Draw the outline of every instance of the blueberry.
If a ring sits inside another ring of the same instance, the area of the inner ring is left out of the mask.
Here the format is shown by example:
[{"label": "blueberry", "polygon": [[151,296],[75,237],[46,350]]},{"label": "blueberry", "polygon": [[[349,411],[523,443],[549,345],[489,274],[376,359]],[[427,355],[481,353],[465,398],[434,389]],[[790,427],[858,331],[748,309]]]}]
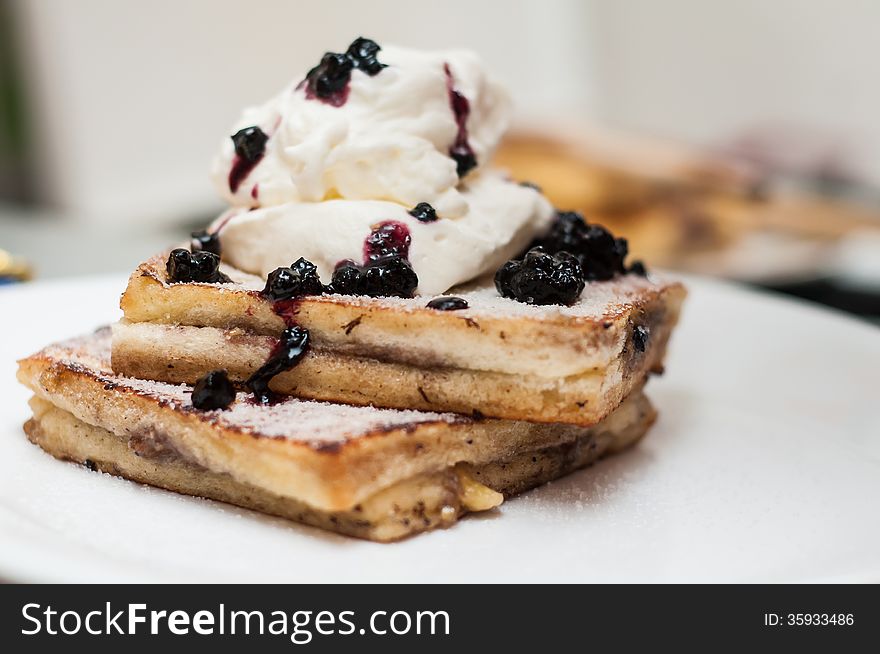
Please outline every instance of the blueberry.
[{"label": "blueberry", "polygon": [[307,88],[316,96],[323,99],[329,99],[343,91],[350,79],[353,63],[347,55],[329,52],[323,56],[319,65],[311,69],[307,75]]},{"label": "blueberry", "polygon": [[399,256],[386,256],[370,262],[362,267],[350,261],[342,262],[335,271],[329,291],[336,294],[363,295],[374,297],[412,297],[418,285],[418,277],[407,260]]},{"label": "blueberry", "polygon": [[[219,271],[220,257],[212,252],[204,251],[191,253],[192,267],[192,273],[193,281],[199,282],[212,283],[219,282],[224,277]],[[225,281],[230,281],[226,278]]]},{"label": "blueberry", "polygon": [[346,52],[346,55],[352,63],[354,67],[371,76],[378,74],[385,66],[377,60],[378,53],[381,49],[377,43],[369,39],[359,37],[350,45]]},{"label": "blueberry", "polygon": [[644,353],[649,339],[650,332],[645,326],[638,325],[633,328],[632,335],[632,342],[635,350],[640,353]]},{"label": "blueberry", "polygon": [[229,187],[232,193],[236,193],[243,182],[262,159],[265,151],[265,147],[269,137],[258,126],[250,126],[239,131],[231,137],[235,147],[236,158],[233,160],[228,179]]},{"label": "blueberry", "polygon": [[235,399],[236,391],[225,370],[214,370],[201,377],[194,386],[191,397],[192,404],[195,408],[206,411],[220,409],[226,409]]},{"label": "blueberry", "polygon": [[263,404],[271,402],[272,396],[269,385],[272,378],[281,373],[289,370],[296,366],[309,350],[309,331],[299,326],[293,326],[284,330],[265,364],[252,374],[246,382],[246,386],[253,392],[255,397]]},{"label": "blueberry", "polygon": [[358,283],[359,294],[374,297],[386,297],[390,296],[405,297],[412,297],[418,285],[418,277],[408,261],[404,258],[399,256],[388,256],[369,263],[363,269],[359,276]]},{"label": "blueberry", "polygon": [[211,252],[203,251],[191,253],[187,250],[179,248],[171,252],[166,263],[167,280],[173,283],[188,282],[215,283],[226,283],[232,280],[219,271],[220,257]]},{"label": "blueberry", "polygon": [[209,233],[205,230],[202,230],[191,233],[191,252],[202,251],[211,252],[221,257],[221,246],[218,232]]},{"label": "blueberry", "polygon": [[361,272],[361,268],[353,261],[347,260],[339,264],[334,271],[331,283],[328,288],[329,292],[337,294],[350,295],[354,295],[358,294],[358,284]]},{"label": "blueberry", "polygon": [[451,147],[449,152],[450,156],[456,163],[456,171],[459,178],[464,177],[466,174],[477,166],[477,161],[476,156],[469,144],[462,144],[456,143]]},{"label": "blueberry", "polygon": [[324,54],[319,65],[311,69],[305,78],[307,97],[317,97],[334,106],[342,106],[347,99],[349,82],[352,70],[356,68],[371,76],[378,74],[386,66],[378,61],[377,56],[381,48],[374,41],[360,37],[353,42],[344,54],[329,52]]},{"label": "blueberry", "polygon": [[444,311],[450,311],[461,310],[469,308],[468,302],[462,298],[453,296],[445,296],[436,298],[428,302],[426,306],[433,309]]},{"label": "blueberry", "polygon": [[171,251],[166,264],[166,270],[169,281],[174,282],[183,282],[192,281],[192,255],[187,249],[178,248]]},{"label": "blueberry", "polygon": [[323,293],[324,289],[323,285],[317,272],[316,266],[311,262],[301,257],[289,267],[291,270],[298,273],[300,278],[300,295],[319,295]]},{"label": "blueberry", "polygon": [[632,262],[626,272],[629,273],[644,277],[647,277],[648,273],[644,263],[640,259]]},{"label": "blueberry", "polygon": [[577,258],[566,252],[550,254],[539,248],[532,248],[521,261],[508,261],[496,272],[495,279],[496,287],[501,295],[524,303],[540,305],[555,304],[570,305],[579,297],[584,287],[583,272]]},{"label": "blueberry", "polygon": [[626,239],[616,238],[602,226],[588,224],[579,213],[571,212],[559,212],[549,233],[543,238],[536,241],[531,245],[541,247],[551,254],[566,251],[578,258],[586,281],[606,280],[625,272],[624,262],[628,249]]},{"label": "blueberry", "polygon": [[421,202],[416,205],[413,209],[409,211],[409,214],[421,222],[428,223],[436,221],[438,217],[434,208],[429,203]]},{"label": "blueberry", "polygon": [[268,275],[266,284],[261,294],[271,301],[283,300],[305,295],[321,295],[325,289],[319,278],[315,264],[301,257],[289,267],[279,267]]},{"label": "blueberry", "polygon": [[301,286],[301,278],[299,273],[288,267],[279,267],[274,270],[268,275],[266,284],[261,294],[268,299],[274,301],[288,299],[299,295]]},{"label": "blueberry", "polygon": [[514,297],[515,293],[511,284],[515,276],[520,270],[522,265],[520,260],[509,260],[502,265],[496,272],[494,278],[496,288],[503,297]]},{"label": "blueberry", "polygon": [[269,137],[257,126],[250,126],[240,130],[231,137],[235,147],[235,151],[238,156],[247,161],[252,163],[258,161],[264,153],[266,144]]}]

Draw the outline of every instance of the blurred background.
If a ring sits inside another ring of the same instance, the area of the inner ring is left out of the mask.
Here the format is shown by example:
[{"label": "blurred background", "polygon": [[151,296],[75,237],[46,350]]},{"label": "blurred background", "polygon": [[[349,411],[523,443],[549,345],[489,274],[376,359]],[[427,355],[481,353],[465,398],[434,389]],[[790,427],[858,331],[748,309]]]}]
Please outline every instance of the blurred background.
[{"label": "blurred background", "polygon": [[478,51],[512,91],[517,105],[516,124],[497,157],[517,178],[537,182],[559,207],[576,209],[630,238],[632,252],[652,264],[709,274],[808,298],[880,321],[880,119],[880,3],[870,0],[664,0],[446,0],[442,3],[394,0],[304,2],[288,0],[0,0],[0,277],[7,282],[131,269],[137,262],[208,222],[222,209],[206,176],[210,160],[244,105],[262,102],[313,65],[325,50],[340,50],[361,33],[378,41],[427,48],[468,47]]}]

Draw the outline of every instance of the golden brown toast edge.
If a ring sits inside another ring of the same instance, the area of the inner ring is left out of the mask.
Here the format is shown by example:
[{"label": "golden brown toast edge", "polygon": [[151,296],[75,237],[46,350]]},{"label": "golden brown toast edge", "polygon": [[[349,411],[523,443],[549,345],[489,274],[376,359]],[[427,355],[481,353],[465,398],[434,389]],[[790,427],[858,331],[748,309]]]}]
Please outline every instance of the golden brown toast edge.
[{"label": "golden brown toast edge", "polygon": [[468,512],[489,510],[499,504],[500,494],[509,497],[589,465],[601,458],[630,446],[642,437],[654,421],[656,413],[646,400],[639,407],[639,417],[626,428],[615,433],[593,435],[570,442],[519,454],[507,459],[480,466],[459,466],[405,480],[379,492],[348,511],[330,512],[315,509],[297,500],[274,495],[260,488],[236,481],[229,475],[214,472],[178,458],[138,456],[130,447],[127,438],[81,421],[69,413],[35,396],[31,401],[34,416],[24,425],[28,438],[55,458],[81,463],[87,467],[180,493],[214,499],[343,534],[383,542],[393,541],[431,529],[450,526]]},{"label": "golden brown toast edge", "polygon": [[[576,362],[578,369],[565,369],[559,374],[570,375],[605,366],[621,355],[635,327],[647,316],[668,324],[670,331],[677,319],[686,291],[681,283],[671,282],[646,288],[630,301],[610,307],[600,315],[578,316],[535,307],[517,316],[496,315],[473,306],[467,313],[435,311],[422,305],[403,307],[377,299],[330,295],[301,297],[292,306],[296,323],[310,330],[314,343],[338,350],[393,362],[494,370],[473,360],[472,352],[484,353],[491,365],[503,365],[502,372],[542,372],[540,362],[550,360],[564,367]],[[120,302],[126,321],[243,329],[258,334],[278,336],[287,323],[257,290],[196,283],[168,284],[161,255],[142,263],[132,275]],[[393,345],[399,340],[405,342],[413,333],[437,340],[424,348]],[[259,279],[231,269],[234,279],[247,279],[252,287]],[[454,343],[466,343],[465,354],[456,360]],[[432,360],[432,349],[445,349],[443,355]]]},{"label": "golden brown toast edge", "polygon": [[[562,379],[440,367],[421,367],[344,354],[315,346],[295,368],[277,375],[269,385],[277,393],[339,403],[455,413],[534,422],[571,424],[587,427],[597,423],[614,410],[633,389],[643,384],[647,371],[660,368],[669,332],[665,328],[653,332],[658,345],[641,358],[634,351],[604,370]],[[274,338],[236,330],[123,322],[113,326],[113,369],[124,375],[175,383],[193,384],[210,370],[226,369],[234,382],[242,383],[267,360],[274,344]]]},{"label": "golden brown toast edge", "polygon": [[[138,430],[153,430],[169,440],[177,450],[209,469],[230,474],[240,481],[255,484],[275,494],[298,498],[319,509],[331,511],[345,510],[395,482],[429,471],[439,470],[458,462],[487,463],[524,451],[576,439],[586,431],[579,427],[449,416],[435,421],[401,424],[327,446],[264,436],[245,430],[218,425],[216,412],[202,412],[190,406],[171,405],[162,399],[130,389],[117,377],[70,362],[55,360],[43,351],[19,361],[18,379],[40,397],[86,422],[115,433],[137,434]],[[633,401],[646,401],[640,393],[633,396]]]}]

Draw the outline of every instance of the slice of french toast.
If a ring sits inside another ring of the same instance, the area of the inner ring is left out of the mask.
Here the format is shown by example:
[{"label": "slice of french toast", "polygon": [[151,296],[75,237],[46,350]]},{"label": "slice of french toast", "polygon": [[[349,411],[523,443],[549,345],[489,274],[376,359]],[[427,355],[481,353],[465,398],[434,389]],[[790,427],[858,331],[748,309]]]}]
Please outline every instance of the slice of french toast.
[{"label": "slice of french toast", "polygon": [[110,370],[110,330],[104,329],[92,335],[55,344],[19,362],[18,379],[35,393],[31,403],[34,415],[25,428],[31,440],[57,458],[73,460],[99,470],[182,493],[215,499],[346,534],[385,542],[432,528],[450,525],[467,512],[494,509],[504,498],[552,480],[629,446],[645,434],[656,414],[639,387],[615,412],[593,427],[475,418],[452,414],[348,406],[288,398],[271,405],[255,404],[242,392],[227,410],[200,411],[190,404],[191,387],[119,376]]},{"label": "slice of french toast", "polygon": [[654,276],[625,275],[606,282],[591,282],[573,306],[533,306],[500,297],[491,283],[481,282],[451,291],[468,302],[468,309],[444,312],[426,306],[431,297],[392,298],[334,295],[307,296],[273,303],[259,293],[265,281],[223,265],[231,284],[168,283],[162,256],[147,261],[135,271],[121,300],[125,319],[114,328],[112,368],[121,374],[178,383],[192,383],[211,369],[226,368],[235,381],[244,381],[265,362],[282,330],[293,323],[310,330],[312,351],[296,367],[273,378],[271,389],[300,397],[352,404],[474,414],[506,419],[591,425],[603,419],[653,371],[661,370],[669,336],[677,321],[685,292],[683,285]]}]

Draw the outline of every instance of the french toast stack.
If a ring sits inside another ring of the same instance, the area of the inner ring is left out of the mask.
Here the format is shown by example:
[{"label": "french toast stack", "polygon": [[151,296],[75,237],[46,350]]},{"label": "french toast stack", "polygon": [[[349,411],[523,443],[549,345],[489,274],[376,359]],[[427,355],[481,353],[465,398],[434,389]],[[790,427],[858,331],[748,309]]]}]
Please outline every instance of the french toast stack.
[{"label": "french toast stack", "polygon": [[508,119],[508,97],[471,52],[425,52],[389,47],[359,37],[343,52],[332,53],[263,106],[247,109],[212,166],[216,184],[231,207],[188,245],[158,255],[136,268],[121,299],[124,318],[111,328],[48,347],[20,362],[19,379],[34,393],[26,432],[32,441],[59,459],[177,492],[211,498],[352,536],[384,542],[453,523],[466,513],[492,510],[507,498],[581,468],[636,443],[648,430],[657,415],[643,392],[649,374],[660,371],[685,293],[683,286],[646,271],[640,262],[626,262],[627,242],[572,212],[556,211],[534,185],[518,183],[489,164]]},{"label": "french toast stack", "polygon": [[[216,499],[357,537],[386,542],[454,522],[465,513],[492,509],[510,496],[566,474],[636,443],[647,431],[657,415],[642,390],[650,373],[661,370],[668,339],[685,293],[680,284],[632,275],[590,285],[573,306],[528,306],[500,297],[493,287],[477,284],[456,293],[470,303],[467,310],[446,312],[426,308],[426,298],[377,298],[329,295],[302,297],[293,308],[266,300],[259,291],[262,281],[223,265],[229,284],[169,283],[159,257],[138,267],[122,298],[124,320],[95,334],[54,345],[20,362],[19,379],[34,392],[32,419],[25,426],[30,439],[54,456],[172,491]],[[255,401],[242,385],[267,358],[291,311],[311,335],[311,348],[300,364],[272,379],[273,402]],[[214,369],[225,369],[240,391],[226,410],[197,410],[191,403],[192,384]]]}]

